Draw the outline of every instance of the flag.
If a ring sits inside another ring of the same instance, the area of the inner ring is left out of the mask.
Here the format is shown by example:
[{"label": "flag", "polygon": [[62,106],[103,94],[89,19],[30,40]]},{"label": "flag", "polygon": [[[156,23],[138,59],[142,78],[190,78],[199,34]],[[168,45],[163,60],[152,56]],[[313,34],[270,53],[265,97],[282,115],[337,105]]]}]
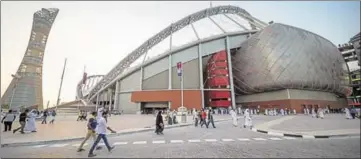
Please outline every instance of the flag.
[{"label": "flag", "polygon": [[177,64],[177,70],[178,76],[182,76],[182,64],[183,63],[179,62]]}]

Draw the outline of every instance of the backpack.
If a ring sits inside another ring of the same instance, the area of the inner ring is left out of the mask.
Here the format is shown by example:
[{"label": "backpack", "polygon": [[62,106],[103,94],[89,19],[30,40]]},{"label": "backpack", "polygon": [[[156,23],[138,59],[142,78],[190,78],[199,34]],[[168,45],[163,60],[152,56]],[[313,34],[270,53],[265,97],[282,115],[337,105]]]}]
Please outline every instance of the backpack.
[{"label": "backpack", "polygon": [[90,118],[92,119],[89,119],[91,129],[95,130],[97,125],[98,124],[96,119],[94,118]]}]

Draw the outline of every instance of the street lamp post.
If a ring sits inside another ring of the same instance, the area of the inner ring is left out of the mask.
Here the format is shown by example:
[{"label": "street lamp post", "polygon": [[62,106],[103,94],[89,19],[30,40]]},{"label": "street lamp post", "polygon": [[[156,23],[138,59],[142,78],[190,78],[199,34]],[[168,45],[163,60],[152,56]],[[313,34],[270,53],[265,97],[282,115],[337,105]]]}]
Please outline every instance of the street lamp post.
[{"label": "street lamp post", "polygon": [[16,80],[14,86],[11,98],[9,105],[9,109],[13,108],[12,107],[12,104],[16,89],[18,81],[21,77],[21,76],[17,74],[13,75],[15,74],[10,75]]}]

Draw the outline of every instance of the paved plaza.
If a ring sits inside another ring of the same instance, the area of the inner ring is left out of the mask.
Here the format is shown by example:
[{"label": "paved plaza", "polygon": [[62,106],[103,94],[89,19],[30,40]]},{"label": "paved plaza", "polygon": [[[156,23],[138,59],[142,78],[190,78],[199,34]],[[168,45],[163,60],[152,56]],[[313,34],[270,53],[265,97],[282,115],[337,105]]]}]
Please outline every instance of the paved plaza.
[{"label": "paved plaza", "polygon": [[[151,158],[159,157],[166,158],[187,157],[194,158],[205,157],[216,158],[257,157],[315,157],[332,157],[353,158],[360,157],[360,137],[351,137],[324,139],[307,139],[287,137],[276,137],[260,133],[254,132],[247,128],[233,127],[230,120],[224,122],[216,123],[216,129],[212,128],[202,128],[193,126],[170,129],[166,129],[163,135],[157,135],[153,132],[144,132],[140,133],[123,135],[115,137],[109,137],[109,142],[117,147],[110,153],[106,149],[95,151],[96,157],[101,157],[108,158],[114,157]],[[31,158],[38,157],[49,158],[57,157],[62,158],[87,157],[87,152],[92,143],[91,139],[85,147],[87,151],[83,152],[76,152],[76,148],[80,142],[67,142],[52,144],[37,145],[17,147],[8,147],[2,148],[3,153],[2,157],[26,157]]]},{"label": "paved plaza", "polygon": [[360,134],[360,119],[347,120],[344,114],[326,114],[324,119],[316,118],[312,118],[311,115],[304,115],[300,114],[295,116],[286,116],[270,122],[258,125],[256,129],[267,130],[277,132],[282,132],[294,134],[313,135],[335,135],[356,134]]},{"label": "paved plaza", "polygon": [[[37,133],[32,133],[20,134],[18,131],[15,135],[11,132],[2,132],[1,138],[2,144],[6,143],[7,144],[11,143],[30,142],[38,141],[57,140],[73,138],[80,138],[85,136],[87,130],[86,127],[86,121],[76,121],[77,116],[58,116],[54,124],[41,124],[41,121],[37,121],[36,125],[37,127]],[[113,128],[117,131],[131,130],[147,128],[154,127],[155,123],[155,116],[151,115],[120,115],[116,116],[111,116],[108,120],[108,125]],[[228,115],[214,115],[216,120],[228,119],[232,118]],[[19,127],[19,124],[16,119],[13,125],[13,129]],[[188,115],[187,120],[188,124],[189,123],[193,122],[192,117]],[[3,130],[3,125],[1,125],[1,130]]]}]

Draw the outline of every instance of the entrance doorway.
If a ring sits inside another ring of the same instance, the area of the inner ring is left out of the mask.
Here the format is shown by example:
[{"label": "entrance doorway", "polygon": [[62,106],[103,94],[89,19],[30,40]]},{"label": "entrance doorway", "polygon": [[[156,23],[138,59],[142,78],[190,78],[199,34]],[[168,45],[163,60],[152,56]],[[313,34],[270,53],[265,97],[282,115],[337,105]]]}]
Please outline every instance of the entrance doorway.
[{"label": "entrance doorway", "polygon": [[168,109],[168,102],[145,102],[143,103],[142,101],[141,106],[141,110],[142,114],[154,114],[156,112],[160,111],[160,110],[164,112],[165,111]]}]

